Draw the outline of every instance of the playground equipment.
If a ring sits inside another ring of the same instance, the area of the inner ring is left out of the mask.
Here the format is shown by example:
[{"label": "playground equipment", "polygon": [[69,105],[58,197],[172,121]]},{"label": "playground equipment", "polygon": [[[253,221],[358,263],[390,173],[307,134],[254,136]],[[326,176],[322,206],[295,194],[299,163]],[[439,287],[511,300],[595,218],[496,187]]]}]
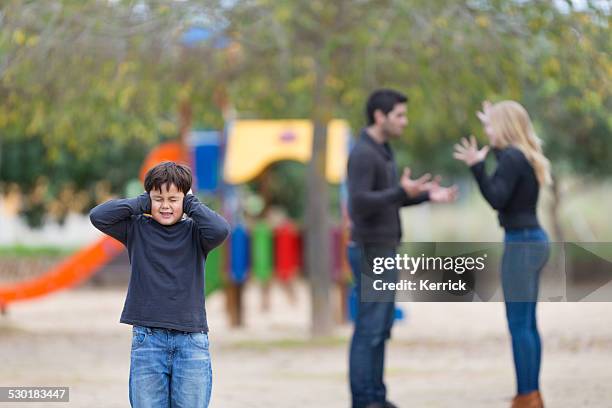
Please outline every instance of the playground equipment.
[{"label": "playground equipment", "polygon": [[86,247],[43,274],[30,280],[19,282],[0,287],[0,307],[3,311],[9,303],[26,300],[44,295],[56,291],[72,287],[86,280],[104,265],[109,262],[123,250],[123,245],[111,237],[105,237]]},{"label": "playground equipment", "polygon": [[[8,285],[0,286],[0,307],[3,311],[11,302],[23,301],[41,296],[60,290],[76,286],[89,278],[124,250],[123,244],[110,237],[104,236],[94,243],[78,251],[60,263],[39,276],[25,281],[13,283]],[[162,144],[153,150],[147,157],[141,169],[140,175],[142,181],[148,167],[164,160],[185,161],[186,153],[178,143],[170,142]]]},{"label": "playground equipment", "polygon": [[[224,178],[227,183],[235,185],[253,180],[271,163],[283,160],[294,160],[299,162],[306,163],[310,160],[312,147],[313,124],[306,120],[240,120],[234,122],[229,128],[229,133],[224,171]],[[326,178],[331,184],[339,184],[344,179],[348,154],[350,131],[347,123],[342,120],[333,120],[329,123],[327,135]]]},{"label": "playground equipment", "polygon": [[[305,163],[310,160],[312,140],[312,123],[304,120],[270,121],[248,121],[234,121],[228,128],[227,143],[221,132],[215,131],[192,132],[188,148],[177,142],[166,142],[152,150],[143,163],[139,176],[142,181],[147,170],[162,161],[167,160],[189,163],[194,171],[194,191],[222,196],[237,185],[254,179],[273,162],[284,160],[294,160]],[[206,263],[206,289],[207,294],[228,284],[241,285],[252,275],[260,281],[267,282],[275,277],[284,283],[296,277],[301,267],[301,239],[299,229],[289,220],[273,230],[263,222],[259,222],[250,230],[238,220],[238,208],[226,208],[221,211],[233,223],[233,232],[229,243],[209,254]],[[88,279],[124,250],[123,245],[107,236],[80,250],[56,266],[36,278],[0,287],[0,308],[4,309],[12,302],[27,300],[72,287]],[[329,182],[338,184],[343,180],[348,152],[349,128],[346,122],[334,119],[328,127],[327,172],[326,176]],[[334,232],[333,278],[337,282],[346,281],[348,267],[342,262],[345,242]]]}]

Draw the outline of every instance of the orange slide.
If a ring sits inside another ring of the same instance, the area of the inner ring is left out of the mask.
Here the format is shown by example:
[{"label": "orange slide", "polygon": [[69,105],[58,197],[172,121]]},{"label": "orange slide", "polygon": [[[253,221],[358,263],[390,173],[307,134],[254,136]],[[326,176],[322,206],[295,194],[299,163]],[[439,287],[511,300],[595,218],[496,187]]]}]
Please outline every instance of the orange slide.
[{"label": "orange slide", "polygon": [[[121,243],[112,238],[105,236],[96,242],[80,250],[46,272],[32,279],[7,285],[0,286],[0,309],[4,310],[10,302],[25,300],[44,295],[63,289],[72,287],[86,280],[115,258],[124,248]],[[167,160],[189,163],[189,157],[179,142],[168,142],[160,145],[150,152],[142,166],[139,177],[142,181],[147,170],[162,161]]]}]

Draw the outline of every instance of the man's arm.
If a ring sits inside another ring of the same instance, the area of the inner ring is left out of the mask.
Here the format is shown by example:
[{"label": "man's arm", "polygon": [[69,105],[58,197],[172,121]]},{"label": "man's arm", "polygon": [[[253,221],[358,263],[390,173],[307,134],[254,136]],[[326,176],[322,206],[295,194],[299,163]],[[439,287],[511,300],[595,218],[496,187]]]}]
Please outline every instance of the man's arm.
[{"label": "man's arm", "polygon": [[207,254],[222,243],[227,237],[230,231],[230,227],[228,223],[225,219],[202,203],[198,199],[194,194],[187,194],[183,200],[184,213],[193,220],[196,225],[200,239],[200,243],[205,254]]},{"label": "man's arm", "polygon": [[90,219],[92,223],[97,229],[127,245],[127,233],[129,222],[131,216],[140,214],[151,211],[151,206],[149,194],[145,192],[138,197],[126,199],[116,199],[110,200],[93,208],[90,213]]},{"label": "man's arm", "polygon": [[363,155],[354,152],[349,159],[348,166],[348,187],[351,204],[351,210],[356,214],[367,216],[374,212],[379,211],[381,207],[394,203],[400,204],[409,198],[407,194],[400,185],[386,189],[380,190],[373,190],[375,171],[372,161]]},{"label": "man's arm", "polygon": [[400,180],[400,185],[406,194],[404,199],[401,204],[403,206],[415,205],[427,201],[431,200],[430,190],[433,186],[438,184],[440,178],[438,175],[434,181],[429,181],[431,175],[428,173],[415,180],[410,179],[411,171],[409,168],[404,168]]},{"label": "man's arm", "polygon": [[431,182],[427,182],[425,186],[426,191],[416,196],[415,199],[409,199],[402,205],[412,205],[421,203],[425,201],[429,201],[433,203],[449,203],[456,200],[458,193],[458,188],[455,184],[449,187],[443,187],[439,184],[442,178],[441,176],[437,175]]},{"label": "man's arm", "polygon": [[402,202],[402,206],[407,206],[419,204],[423,202],[429,201],[430,199],[429,191],[427,191],[422,193],[415,197],[411,197],[407,195],[406,194],[406,199]]}]

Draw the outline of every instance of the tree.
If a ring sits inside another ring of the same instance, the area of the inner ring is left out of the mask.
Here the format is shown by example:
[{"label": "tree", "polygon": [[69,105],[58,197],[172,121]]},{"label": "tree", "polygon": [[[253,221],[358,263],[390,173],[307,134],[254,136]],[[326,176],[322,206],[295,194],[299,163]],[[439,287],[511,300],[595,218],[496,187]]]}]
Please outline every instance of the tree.
[{"label": "tree", "polygon": [[[324,154],[324,124],[333,116],[349,117],[355,129],[363,125],[363,105],[368,92],[381,85],[404,90],[410,96],[409,113],[413,119],[406,138],[400,146],[400,158],[421,171],[439,169],[449,174],[459,170],[451,154],[453,142],[481,127],[474,114],[483,99],[516,99],[537,115],[543,105],[541,87],[548,89],[557,100],[597,110],[594,115],[584,110],[576,112],[584,121],[600,116],[598,135],[608,135],[610,130],[610,47],[609,12],[592,6],[584,10],[562,8],[554,2],[477,1],[473,2],[418,1],[281,1],[271,2],[253,0],[236,2],[227,15],[233,37],[243,48],[243,64],[231,85],[231,94],[239,112],[266,117],[310,117],[315,123],[313,154],[307,184],[307,222],[309,242],[314,243],[307,255],[313,278],[313,333],[327,333],[329,313],[325,301],[328,289],[327,272],[323,272],[328,258],[324,228],[326,203],[321,158]],[[536,121],[544,131],[543,135],[549,147],[546,153],[579,169],[579,162],[603,171],[601,159],[607,157],[606,149],[578,146],[599,153],[598,161],[582,160],[565,149],[560,156],[557,149],[573,137],[560,138],[541,123],[572,120],[577,130],[591,134],[589,128],[557,111]],[[573,88],[580,88],[575,98],[566,99],[566,88],[551,86],[551,79],[558,81],[561,73],[554,61],[568,53],[562,76],[574,79]],[[568,47],[576,33],[582,38],[577,47]],[[589,69],[597,70],[595,77],[587,80]],[[596,104],[581,104],[584,95]]]},{"label": "tree", "polygon": [[[31,142],[40,147],[40,153],[30,161],[19,163],[26,171],[9,173],[4,164],[0,180],[17,183],[26,195],[25,211],[35,205],[43,211],[58,206],[59,192],[78,179],[75,189],[87,191],[91,202],[96,198],[94,192],[97,182],[112,179],[112,193],[122,193],[126,182],[135,176],[146,152],[161,140],[176,137],[179,130],[175,113],[180,102],[189,98],[197,122],[221,129],[223,119],[212,98],[222,74],[218,51],[213,43],[215,39],[193,46],[188,53],[182,52],[181,34],[200,15],[214,16],[215,3],[183,3],[172,7],[156,2],[76,2],[60,0],[33,2],[15,0],[4,4],[1,10],[0,47],[3,59],[0,65],[0,130],[3,142],[2,158],[18,157],[22,144]],[[40,203],[32,203],[34,187],[39,182],[49,183],[49,192]],[[123,162],[114,158],[117,151],[124,151]],[[45,173],[32,174],[28,168],[45,169]],[[40,217],[27,217],[31,223],[41,222]],[[36,179],[44,174],[47,181]],[[202,61],[206,61],[206,70],[202,69]],[[139,147],[139,153],[135,155],[134,147]]]},{"label": "tree", "polygon": [[[409,164],[416,173],[433,170],[455,175],[461,167],[452,158],[452,146],[459,138],[473,132],[482,137],[475,113],[483,99],[516,99],[529,109],[553,162],[556,180],[571,172],[601,177],[611,175],[612,85],[610,10],[588,1],[580,10],[570,2],[490,0],[451,2],[439,0],[286,0],[188,1],[168,3],[152,1],[83,1],[53,0],[42,2],[10,0],[0,7],[0,129],[3,160],[32,140],[44,148],[43,167],[28,162],[32,174],[7,173],[7,165],[0,163],[0,180],[23,184],[32,197],[36,195],[36,174],[48,173],[53,198],[78,173],[77,190],[86,189],[107,175],[88,169],[87,163],[104,163],[93,167],[132,172],[129,162],[106,158],[122,153],[131,158],[137,153],[126,146],[151,146],[164,137],[175,137],[179,131],[175,111],[187,101],[193,117],[217,129],[224,125],[220,106],[230,100],[241,117],[276,118],[310,117],[315,124],[313,151],[306,184],[307,264],[313,281],[313,334],[327,334],[332,323],[329,307],[329,250],[327,231],[329,205],[324,178],[325,130],[330,117],[347,117],[355,130],[364,125],[363,106],[370,91],[381,86],[398,88],[408,94],[410,126],[397,148],[399,162]],[[197,23],[210,30],[212,38],[186,48],[180,34]],[[222,36],[231,40],[227,50],[215,44]],[[126,180],[117,176],[112,188],[117,193]],[[560,194],[551,211],[558,214]]]}]

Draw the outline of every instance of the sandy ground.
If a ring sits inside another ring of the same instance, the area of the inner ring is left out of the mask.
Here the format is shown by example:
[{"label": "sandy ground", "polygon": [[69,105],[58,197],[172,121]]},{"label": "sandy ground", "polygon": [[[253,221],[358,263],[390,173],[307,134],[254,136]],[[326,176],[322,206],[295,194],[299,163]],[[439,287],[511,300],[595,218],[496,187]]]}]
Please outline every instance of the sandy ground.
[{"label": "sandy ground", "polygon": [[[292,304],[280,288],[272,289],[272,312],[262,313],[260,306],[260,289],[253,285],[246,293],[246,327],[238,330],[229,328],[225,317],[223,296],[213,294],[208,301],[208,309],[214,376],[212,407],[348,407],[347,354],[350,325],[339,326],[331,338],[314,341],[309,340],[309,305],[306,285],[297,284],[297,303]],[[70,386],[70,403],[18,403],[16,407],[129,407],[127,392],[131,329],[118,321],[124,298],[124,290],[79,289],[12,306],[7,315],[0,317],[0,385],[23,385]],[[386,376],[390,399],[402,407],[507,407],[514,392],[514,377],[502,303],[447,304],[403,303],[406,319],[397,324],[388,350]],[[612,303],[542,303],[538,311],[544,347],[541,381],[547,407],[612,407]]]}]

